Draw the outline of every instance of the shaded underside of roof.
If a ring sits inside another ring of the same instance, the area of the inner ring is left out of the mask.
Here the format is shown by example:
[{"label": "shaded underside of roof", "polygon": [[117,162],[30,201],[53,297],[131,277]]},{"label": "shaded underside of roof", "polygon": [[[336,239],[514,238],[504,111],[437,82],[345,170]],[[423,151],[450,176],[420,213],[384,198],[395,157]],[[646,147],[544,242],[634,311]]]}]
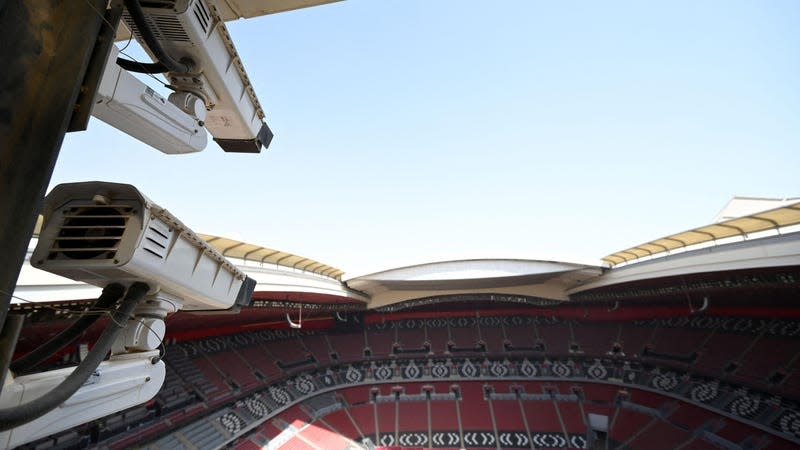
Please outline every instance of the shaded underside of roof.
[{"label": "shaded underside of roof", "polygon": [[[225,22],[241,19],[245,19],[285,12],[311,7],[343,1],[344,0],[218,0],[214,3],[220,15]],[[131,35],[130,31],[124,23],[120,23],[116,33],[115,40],[119,41],[129,39]]]},{"label": "shaded underside of roof", "polygon": [[603,258],[604,261],[612,265],[629,262],[645,257],[668,253],[673,250],[680,249],[699,244],[712,242],[722,239],[736,237],[747,238],[750,234],[770,230],[777,230],[784,227],[800,224],[800,201],[789,205],[741,217],[712,224],[667,236],[614,253]]},{"label": "shaded underside of roof", "polygon": [[217,0],[216,5],[225,21],[228,21],[243,18],[249,18],[272,14],[337,2],[342,0]]}]

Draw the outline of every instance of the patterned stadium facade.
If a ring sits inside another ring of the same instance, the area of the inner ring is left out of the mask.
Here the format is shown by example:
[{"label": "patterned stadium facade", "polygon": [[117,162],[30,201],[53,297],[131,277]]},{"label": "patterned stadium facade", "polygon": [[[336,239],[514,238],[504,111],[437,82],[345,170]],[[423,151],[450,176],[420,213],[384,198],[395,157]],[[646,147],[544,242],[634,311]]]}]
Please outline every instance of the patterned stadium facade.
[{"label": "patterned stadium facade", "polygon": [[[775,385],[769,377],[785,368],[780,354],[731,375],[726,382],[715,376],[714,348],[734,340],[742,343],[737,357],[792,343],[785,351],[796,355],[800,322],[741,318],[669,319],[595,325],[516,315],[400,320],[367,326],[365,333],[337,335],[334,340],[323,334],[290,337],[283,333],[240,335],[183,344],[177,349],[191,361],[209,361],[211,367],[225,367],[225,359],[206,355],[229,354],[251,355],[254,348],[268,355],[294,338],[304,350],[316,338],[329,342],[328,367],[301,369],[238,401],[213,416],[239,448],[255,448],[273,441],[319,442],[308,434],[325,430],[341,439],[341,446],[369,441],[385,447],[475,448],[586,448],[590,440],[589,415],[607,418],[611,447],[656,448],[719,446],[726,448],[792,448],[800,435],[800,413],[783,392],[791,392],[797,380]],[[220,399],[234,395],[214,370],[199,370],[212,380],[206,392],[222,392]],[[306,360],[277,362],[276,366],[310,366],[326,357],[311,349]],[[151,448],[172,448],[174,435],[154,442]],[[693,363],[668,364],[681,358],[692,359],[692,348],[704,349]],[[576,328],[593,348],[584,350],[574,336]],[[652,347],[651,356],[626,355],[625,350],[641,352]],[[250,375],[243,372],[233,379],[236,386]],[[744,345],[748,338],[761,336],[756,345]],[[573,349],[557,347],[559,342],[570,342]],[[182,430],[192,436],[193,427]],[[400,349],[395,344],[412,344]],[[658,337],[648,342],[646,335]]]},{"label": "patterned stadium facade", "polygon": [[[273,272],[263,276],[250,304],[237,314],[196,315],[180,311],[169,318],[162,349],[168,377],[156,397],[144,404],[25,445],[26,449],[130,448],[169,449],[391,449],[395,448],[490,449],[787,449],[800,447],[800,310],[795,306],[800,290],[800,232],[693,251],[618,268],[535,261],[464,261],[397,269],[346,282],[290,273],[293,288],[280,290],[286,283]],[[27,325],[19,341],[18,354],[24,354],[61,329],[90,302],[73,300],[16,307],[27,315]],[[72,366],[104,326],[103,318],[76,343],[48,362],[49,367]],[[290,325],[301,309],[302,329]],[[296,287],[303,276],[309,280],[305,291]]]},{"label": "patterned stadium facade", "polygon": [[[765,311],[752,307],[753,317],[688,315],[685,308],[666,306],[658,319],[608,320],[575,320],[569,310],[521,308],[515,303],[507,309],[438,309],[421,315],[416,310],[344,316],[350,322],[330,322],[327,330],[268,329],[168,343],[164,348],[169,378],[153,402],[32,444],[27,448],[126,448],[138,444],[151,449],[201,448],[475,448],[687,448],[770,449],[795,448],[800,442],[800,407],[796,401],[800,380],[797,362],[800,352],[800,319],[760,317]],[[631,306],[613,311],[620,316],[643,314]],[[596,308],[583,311],[590,319]]]}]

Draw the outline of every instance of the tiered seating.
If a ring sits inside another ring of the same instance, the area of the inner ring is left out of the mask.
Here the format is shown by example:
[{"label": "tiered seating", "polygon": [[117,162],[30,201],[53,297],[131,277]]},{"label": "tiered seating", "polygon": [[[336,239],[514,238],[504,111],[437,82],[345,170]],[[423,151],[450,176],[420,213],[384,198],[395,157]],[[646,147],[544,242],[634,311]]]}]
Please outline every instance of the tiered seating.
[{"label": "tiered seating", "polygon": [[192,360],[188,358],[181,348],[169,348],[164,359],[168,372],[172,370],[183,380],[198,389],[199,392],[206,396],[210,395],[216,392],[218,388],[215,384],[211,383],[197,367]]},{"label": "tiered seating", "polygon": [[484,325],[480,327],[481,335],[482,340],[485,342],[487,351],[490,354],[500,354],[505,350],[504,343],[506,339],[504,335],[502,326],[493,327]]},{"label": "tiered seating", "polygon": [[205,357],[201,357],[193,360],[193,363],[204,376],[208,380],[215,386],[214,394],[208,398],[214,401],[230,397],[232,396],[231,387],[225,381],[223,376],[213,362]]},{"label": "tiered seating", "polygon": [[396,421],[397,409],[396,402],[375,403],[375,413],[377,416],[377,421],[380,433],[382,434],[389,433],[394,433],[396,430]]},{"label": "tiered seating", "polygon": [[[265,439],[277,436],[282,428],[290,423],[298,432],[281,448],[301,448],[313,441],[315,448],[344,448],[351,441],[360,441],[363,435],[373,440],[400,435],[405,432],[472,431],[492,433],[525,429],[526,421],[531,433],[552,433],[584,436],[587,430],[579,402],[564,400],[557,403],[549,399],[542,400],[502,398],[504,394],[512,393],[515,386],[520,385],[524,394],[539,394],[546,390],[562,395],[575,393],[576,389],[583,392],[583,406],[587,407],[592,401],[595,406],[606,408],[604,413],[612,419],[610,437],[613,442],[624,443],[629,449],[673,448],[686,442],[685,448],[709,449],[707,442],[694,436],[695,429],[705,425],[707,430],[716,429],[721,423],[719,417],[706,410],[643,390],[627,389],[631,404],[651,408],[652,413],[636,410],[634,406],[614,407],[617,386],[578,382],[540,382],[494,381],[487,383],[477,381],[457,383],[462,395],[462,401],[434,400],[419,395],[432,387],[432,395],[450,393],[451,382],[403,384],[403,391],[397,391],[390,384],[376,385],[383,401],[371,403],[370,386],[355,386],[336,393],[350,406],[329,413],[313,421],[296,405],[261,426],[257,432]],[[752,428],[732,422],[721,431],[720,436],[735,443],[743,443],[745,439],[762,439],[760,432],[754,435]],[[491,400],[492,409],[484,398],[484,386],[490,386],[499,397]],[[666,414],[663,418],[654,416],[656,409]],[[768,448],[783,449],[779,441]],[[391,397],[392,392],[403,392],[397,399]],[[461,427],[456,415],[457,407],[461,413]]]},{"label": "tiered seating", "polygon": [[800,392],[800,358],[798,358],[788,372],[786,377],[778,387],[778,390],[782,393],[796,398]]},{"label": "tiered seating", "polygon": [[176,410],[196,400],[195,396],[191,393],[187,391],[187,388],[176,372],[172,370],[167,370],[164,384],[157,395],[156,399],[161,408],[161,414],[163,415]]},{"label": "tiered seating", "polygon": [[158,423],[165,424],[176,425],[182,423],[189,418],[205,410],[207,406],[205,402],[199,401],[198,402],[189,404],[167,414],[161,417],[162,421]]},{"label": "tiered seating", "polygon": [[767,378],[771,373],[787,364],[800,350],[800,340],[767,336],[762,336],[742,358],[740,367],[734,372],[734,378],[746,384],[764,384]]},{"label": "tiered seating", "polygon": [[629,447],[634,450],[642,450],[675,449],[681,444],[691,439],[691,435],[687,432],[658,419],[653,419],[649,426],[629,443]]},{"label": "tiered seating", "polygon": [[[460,383],[462,400],[458,402],[451,400],[430,400],[417,394],[426,392],[422,383],[405,385],[405,392],[396,400],[383,401],[376,403],[364,403],[331,413],[315,422],[323,425],[325,429],[338,432],[353,440],[357,440],[361,437],[353,422],[356,422],[362,433],[374,440],[381,436],[374,436],[374,424],[377,418],[380,434],[394,436],[397,431],[412,432],[444,431],[457,432],[461,427],[465,431],[494,432],[492,409],[498,431],[525,430],[525,422],[520,409],[520,403],[516,398],[505,400],[492,400],[493,410],[484,398],[484,384],[480,382]],[[541,401],[523,401],[523,405],[528,404],[529,410],[540,413],[543,405],[549,406],[551,418],[550,432],[562,433],[552,400]],[[566,423],[580,423],[579,427],[569,427],[585,431],[577,402],[565,410]],[[352,398],[356,404],[367,397],[368,387],[363,387],[359,390],[355,388],[347,389],[343,397]],[[450,383],[434,383],[432,394],[449,394]],[[497,393],[509,393],[512,382],[498,382],[494,387]],[[529,412],[532,418],[528,420],[533,431],[542,431],[536,414]],[[392,392],[391,386],[382,386],[380,394],[384,396]],[[460,428],[457,418],[457,408],[461,409],[462,419]],[[530,382],[529,390],[533,391],[542,385]],[[289,417],[284,413],[279,416],[287,421]],[[353,421],[346,415],[348,411],[353,417]],[[432,411],[428,416],[428,406]],[[396,430],[397,423],[400,428]]]},{"label": "tiered seating", "polygon": [[539,335],[546,344],[547,355],[565,355],[569,353],[569,347],[572,340],[569,328],[564,324],[557,324],[551,325],[540,325],[537,327]]},{"label": "tiered seating", "polygon": [[274,380],[279,378],[284,375],[281,370],[275,363],[274,358],[267,354],[263,347],[260,345],[254,345],[252,346],[244,347],[237,350],[242,357],[248,361],[250,365],[254,367],[260,374],[266,377],[266,380]]},{"label": "tiered seating", "polygon": [[496,425],[499,430],[526,430],[526,424],[522,414],[518,400],[514,399],[515,400],[492,400],[493,411]]},{"label": "tiered seating", "polygon": [[461,413],[461,421],[464,429],[475,430],[493,430],[492,423],[488,405],[484,397],[483,386],[479,383],[460,383],[462,399],[459,406]]},{"label": "tiered seating", "polygon": [[715,376],[720,376],[728,363],[736,359],[751,343],[754,337],[751,335],[739,335],[731,333],[715,332],[710,338],[704,347],[699,350],[699,356],[694,366],[695,370],[704,373]]},{"label": "tiered seating", "polygon": [[575,385],[575,383],[568,381],[550,381],[545,384],[535,383],[526,383],[526,386],[532,390],[532,392],[539,393],[545,391],[544,386],[548,392],[549,391],[554,392],[562,395],[566,395],[573,394],[573,388]]},{"label": "tiered seating", "polygon": [[206,420],[199,420],[190,426],[181,430],[181,433],[198,448],[216,448],[225,441],[225,436],[214,426]]},{"label": "tiered seating", "polygon": [[[451,383],[460,385],[462,400],[392,399],[375,404],[370,402],[370,386],[360,385],[336,391],[347,409],[332,412],[310,423],[318,427],[293,438],[291,444],[303,445],[315,432],[341,434],[357,442],[365,435],[374,441],[382,435],[411,431],[447,430],[497,431],[524,430],[525,418],[531,432],[586,435],[583,412],[606,415],[613,421],[609,435],[614,442],[626,442],[634,449],[665,443],[675,446],[687,441],[685,448],[706,448],[704,440],[691,437],[696,428],[705,426],[720,437],[739,444],[770,435],[708,411],[647,390],[570,380],[561,382],[487,381],[498,394],[509,393],[513,384],[521,384],[526,394],[542,394],[544,384],[559,394],[571,394],[574,385],[582,388],[583,402],[561,400],[557,406],[550,398],[538,400],[492,399],[495,430],[488,403],[483,397],[484,381],[433,383],[435,394],[449,393]],[[474,347],[479,335],[488,344],[488,358],[509,356],[514,365],[520,348],[530,362],[542,355],[533,349],[537,340],[533,325],[515,326],[506,318],[502,323],[481,321],[481,326],[432,327],[429,322],[415,320],[413,328],[388,324],[382,329],[369,328],[366,334],[360,331],[348,334],[312,335],[274,340],[275,334],[258,335],[258,340],[215,338],[217,346],[182,343],[167,349],[168,378],[153,407],[145,410],[143,417],[112,416],[102,422],[101,437],[114,436],[129,428],[128,418],[146,431],[176,423],[187,416],[232,400],[238,395],[226,381],[234,380],[243,393],[299,373],[326,368],[328,364],[364,361],[364,346],[370,346],[372,359],[402,359],[410,355],[390,355],[397,334],[404,350],[420,351],[427,340],[435,357],[445,356],[446,342],[452,337],[457,348]],[[569,343],[574,339],[586,356],[603,356],[603,364],[613,378],[622,378],[622,361],[607,363],[611,358],[606,355],[619,334],[626,358],[633,358],[653,336],[653,351],[679,357],[698,351],[696,363],[683,365],[705,373],[723,375],[724,381],[739,382],[768,390],[767,376],[778,368],[784,368],[800,352],[800,340],[762,335],[750,351],[744,352],[755,336],[730,333],[719,327],[716,332],[658,325],[635,326],[631,323],[574,323],[538,318],[536,327],[549,355],[563,355],[586,369],[594,360],[570,353]],[[281,424],[270,418],[257,432],[239,443],[261,445],[281,432]],[[776,386],[797,397],[800,385],[800,367],[789,367],[788,376]],[[300,416],[304,422],[312,421],[295,406],[276,417],[291,424]],[[652,409],[644,411],[614,404],[620,389],[627,391],[630,403]],[[782,441],[770,436],[753,447],[780,448]],[[728,376],[720,372],[726,361],[738,359],[741,365]],[[404,383],[405,395],[419,394],[422,383]],[[643,373],[651,373],[650,363],[661,367],[662,357],[647,359]],[[381,396],[390,395],[392,384],[377,384]],[[509,355],[502,343],[507,337],[518,350]],[[275,362],[290,364],[300,361],[301,365],[282,369]],[[633,432],[650,425],[642,435],[630,440]],[[632,382],[652,387],[647,377]],[[334,375],[338,384],[343,379],[343,369]],[[337,361],[329,359],[331,350],[340,355]],[[476,364],[481,364],[484,358],[469,357]],[[254,376],[255,370],[265,376],[265,381]],[[303,359],[312,353],[317,362]],[[457,411],[461,412],[461,424],[457,423]],[[317,373],[311,373],[318,388]],[[452,356],[453,363],[460,364],[460,359]],[[301,394],[288,387],[294,397]],[[687,395],[685,391],[675,390],[678,395]],[[189,358],[181,350],[185,347],[189,352]],[[159,413],[162,420],[151,420]],[[728,396],[730,387],[722,389]],[[193,389],[207,401],[199,399]],[[184,412],[192,404],[193,411]]]},{"label": "tiered seating", "polygon": [[384,329],[371,329],[368,333],[368,342],[373,359],[385,358],[392,354],[393,346],[395,342],[394,334],[394,329],[388,327]]},{"label": "tiered seating", "polygon": [[229,352],[222,352],[214,354],[209,357],[217,368],[224,368],[224,370],[240,388],[242,392],[246,392],[258,386],[260,383],[248,366],[239,355],[235,349]]},{"label": "tiered seating", "polygon": [[620,342],[622,345],[622,349],[627,357],[633,357],[640,356],[647,345],[651,343],[651,337],[654,330],[648,327],[640,326],[636,326],[630,323],[622,323]]},{"label": "tiered seating", "polygon": [[295,405],[280,413],[277,417],[286,422],[293,424],[299,421],[301,425],[312,421],[308,414],[305,413],[300,405]]},{"label": "tiered seating", "polygon": [[301,363],[308,359],[309,355],[305,350],[299,338],[295,337],[288,340],[275,341],[265,344],[266,351],[275,358],[278,365],[283,368],[283,371],[288,373],[297,371],[304,368],[307,369],[310,365]]},{"label": "tiered seating", "polygon": [[103,419],[99,432],[101,437],[106,438],[120,434],[131,430],[135,430],[141,427],[147,422],[152,420],[156,414],[154,410],[143,405],[131,408],[109,416]]},{"label": "tiered seating", "polygon": [[763,436],[762,441],[766,443],[762,450],[797,450],[797,444],[778,438]]},{"label": "tiered seating", "polygon": [[250,434],[250,440],[260,447],[259,448],[265,447],[269,440],[269,438],[263,434],[259,432],[255,432],[255,433]]},{"label": "tiered seating", "polygon": [[[353,420],[360,430],[363,435],[370,438],[375,442],[377,442],[375,435],[375,417],[374,406],[371,404],[364,404],[362,405],[353,407],[353,406],[347,408]],[[394,425],[393,424],[389,430],[393,430]]]},{"label": "tiered seating", "polygon": [[89,442],[89,436],[82,435],[76,431],[70,431],[55,438],[51,437],[40,441],[34,450],[41,450],[57,448],[85,448]]},{"label": "tiered seating", "polygon": [[705,424],[711,425],[714,421],[718,420],[718,416],[708,410],[686,403],[678,403],[676,408],[668,417],[669,421],[675,425],[684,429],[693,430]]},{"label": "tiered seating", "polygon": [[188,450],[188,447],[175,435],[168,435],[158,440],[158,441],[147,446],[146,449],[163,449]]},{"label": "tiered seating", "polygon": [[451,388],[458,385],[455,383],[448,381],[441,382],[424,383],[424,386],[430,387],[434,388],[432,394],[451,394],[452,390]]},{"label": "tiered seating", "polygon": [[397,343],[404,349],[415,349],[422,348],[425,342],[425,337],[422,329],[407,329],[402,327],[397,329]]},{"label": "tiered seating", "polygon": [[352,421],[345,410],[340,410],[329,414],[322,418],[321,422],[325,424],[331,429],[353,440],[358,440],[361,436],[361,432]]},{"label": "tiered seating", "polygon": [[557,409],[564,423],[565,431],[566,433],[575,434],[585,434],[587,430],[587,426],[586,425],[578,403],[574,402],[563,401],[557,403]]},{"label": "tiered seating", "polygon": [[725,425],[713,432],[715,434],[738,445],[746,440],[754,438],[753,429],[732,420],[726,419],[719,419]]},{"label": "tiered seating", "polygon": [[398,403],[398,414],[397,418],[400,424],[402,424],[401,430],[406,431],[419,431],[428,432],[428,419],[427,402],[414,401],[412,402],[400,400]]},{"label": "tiered seating", "polygon": [[437,355],[445,353],[447,349],[447,344],[450,340],[448,330],[446,327],[442,328],[426,327],[427,339],[431,346],[431,351]]},{"label": "tiered seating", "polygon": [[603,403],[592,403],[585,402],[583,405],[584,411],[587,415],[590,414],[594,414],[608,417],[610,421],[614,414],[615,408],[613,404]]},{"label": "tiered seating", "polygon": [[699,330],[679,328],[659,327],[655,335],[652,350],[660,354],[669,355],[677,357],[687,357],[697,352],[698,348],[710,334],[711,330]]},{"label": "tiered seating", "polygon": [[504,325],[506,337],[513,347],[520,348],[533,348],[537,339],[533,327],[521,326],[517,326],[510,324]]},{"label": "tiered seating", "polygon": [[333,350],[338,354],[339,362],[345,362],[360,361],[364,359],[364,345],[365,345],[363,333],[359,332],[354,334],[331,334],[327,336]]},{"label": "tiered seating", "polygon": [[274,439],[281,433],[282,429],[277,427],[272,421],[268,421],[263,423],[259,429],[259,432],[265,436],[269,440]]},{"label": "tiered seating", "polygon": [[684,448],[692,450],[719,450],[719,447],[698,437],[694,437]]},{"label": "tiered seating", "polygon": [[558,432],[562,431],[555,408],[553,401],[549,400],[535,401],[530,400],[522,402],[526,417],[529,426],[531,430],[542,431],[549,431]]},{"label": "tiered seating", "polygon": [[[519,387],[521,384],[515,381],[504,381],[498,380],[486,384],[491,387],[494,393],[513,393],[512,387]],[[539,383],[531,382],[522,383],[529,388],[535,389],[537,392],[541,392]]]},{"label": "tiered seating", "polygon": [[476,325],[463,327],[453,326],[449,327],[451,341],[456,345],[454,346],[464,349],[473,349],[477,343],[479,334]]},{"label": "tiered seating", "polygon": [[[457,406],[454,401],[446,400],[432,400],[430,403],[431,412],[430,416],[431,426],[432,430],[458,430],[457,412],[456,411]],[[437,393],[439,392],[437,388]]]},{"label": "tiered seating", "polygon": [[618,442],[624,442],[653,420],[658,420],[641,412],[625,408],[618,408],[617,412],[614,417],[609,420],[609,437]]},{"label": "tiered seating", "polygon": [[645,406],[655,410],[659,410],[663,408],[668,399],[661,395],[638,389],[627,389],[629,396],[629,401],[638,405]]},{"label": "tiered seating", "polygon": [[364,386],[360,386],[358,387],[348,388],[337,391],[338,393],[348,405],[353,406],[368,403],[370,400],[370,395],[369,388]]},{"label": "tiered seating", "polygon": [[619,387],[604,384],[594,383],[585,383],[580,386],[583,393],[586,403],[595,402],[599,402],[613,404],[619,390]]},{"label": "tiered seating", "polygon": [[258,444],[252,440],[248,439],[242,439],[236,443],[234,448],[237,450],[261,450],[263,446]]},{"label": "tiered seating", "polygon": [[319,365],[323,366],[332,363],[330,356],[331,350],[326,336],[322,334],[318,334],[316,335],[308,335],[302,337],[302,341],[305,347],[314,357]]},{"label": "tiered seating", "polygon": [[610,351],[617,338],[618,330],[618,325],[615,323],[606,323],[578,322],[573,325],[573,330],[576,342],[585,354],[598,355],[602,355]]},{"label": "tiered seating", "polygon": [[339,399],[334,392],[328,392],[308,398],[302,402],[301,407],[311,418],[316,419],[326,414],[332,408],[338,408],[341,404]]}]

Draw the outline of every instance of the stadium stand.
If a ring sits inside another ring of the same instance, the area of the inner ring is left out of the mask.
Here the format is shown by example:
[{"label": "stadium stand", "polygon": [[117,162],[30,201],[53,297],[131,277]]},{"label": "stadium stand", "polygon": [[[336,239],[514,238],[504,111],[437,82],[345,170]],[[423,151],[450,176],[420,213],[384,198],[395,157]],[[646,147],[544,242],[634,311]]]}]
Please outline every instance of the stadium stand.
[{"label": "stadium stand", "polygon": [[[694,318],[590,322],[556,317],[482,312],[455,310],[427,320],[406,319],[400,314],[354,331],[323,334],[315,330],[268,330],[170,343],[164,348],[169,377],[156,398],[148,405],[127,410],[76,430],[33,443],[25,448],[82,448],[88,446],[123,448],[146,439],[148,448],[359,448],[370,445],[393,448],[590,448],[601,440],[610,448],[650,449],[655,448],[792,448],[800,443],[800,415],[796,403],[794,364],[800,348],[791,319],[776,319],[766,322],[744,317],[707,316],[705,321]],[[731,359],[741,363],[728,374],[717,366]],[[696,351],[696,361],[677,361],[666,356],[682,356]],[[607,423],[605,430],[591,427],[590,415]],[[635,345],[650,345],[655,353],[638,355]],[[789,375],[776,382],[772,374],[784,369]],[[624,352],[612,353],[614,343],[620,343]],[[717,355],[729,341],[729,353]],[[402,351],[388,351],[396,343]],[[483,340],[485,349],[473,347]],[[781,347],[769,355],[771,346]],[[445,336],[453,345],[444,345]]]}]

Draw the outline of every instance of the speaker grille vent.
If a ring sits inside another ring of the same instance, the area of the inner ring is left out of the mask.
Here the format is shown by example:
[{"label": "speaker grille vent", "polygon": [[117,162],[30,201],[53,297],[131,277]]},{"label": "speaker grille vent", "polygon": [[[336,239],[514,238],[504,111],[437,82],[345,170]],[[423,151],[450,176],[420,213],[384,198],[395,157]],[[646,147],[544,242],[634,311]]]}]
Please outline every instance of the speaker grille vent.
[{"label": "speaker grille vent", "polygon": [[132,209],[128,207],[119,207],[100,205],[70,207],[63,212],[63,222],[58,231],[49,255],[49,259],[113,259],[116,255],[128,221],[132,215]]},{"label": "speaker grille vent", "polygon": [[[151,9],[145,10],[145,19],[157,40],[164,42],[191,42],[184,28],[173,11],[164,13]],[[128,27],[133,33],[139,42],[143,42],[142,36],[126,10],[123,14],[123,19]]]}]

